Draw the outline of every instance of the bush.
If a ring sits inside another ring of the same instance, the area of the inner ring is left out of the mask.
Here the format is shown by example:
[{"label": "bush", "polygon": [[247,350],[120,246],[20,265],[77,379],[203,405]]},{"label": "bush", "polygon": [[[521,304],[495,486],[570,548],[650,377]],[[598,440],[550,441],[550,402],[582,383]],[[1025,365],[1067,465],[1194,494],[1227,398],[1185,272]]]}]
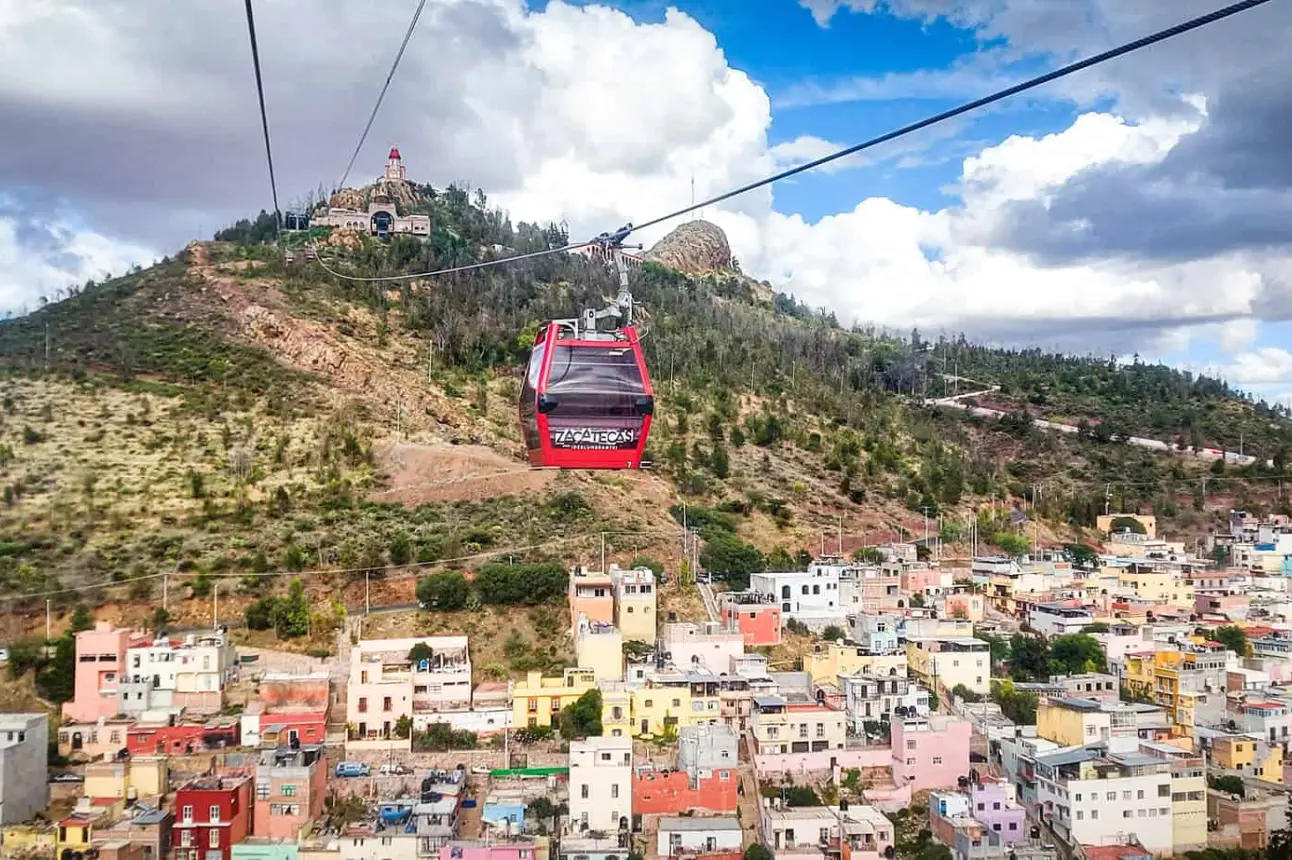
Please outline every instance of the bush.
[{"label": "bush", "polygon": [[514,604],[534,605],[560,599],[566,595],[569,575],[564,566],[558,563],[532,563],[515,565],[495,564],[487,565],[476,571],[475,582],[481,602],[485,604]]},{"label": "bush", "polygon": [[466,606],[470,592],[470,588],[465,576],[459,571],[442,571],[430,575],[419,582],[416,589],[416,596],[423,609],[434,609],[442,611],[457,611]]}]

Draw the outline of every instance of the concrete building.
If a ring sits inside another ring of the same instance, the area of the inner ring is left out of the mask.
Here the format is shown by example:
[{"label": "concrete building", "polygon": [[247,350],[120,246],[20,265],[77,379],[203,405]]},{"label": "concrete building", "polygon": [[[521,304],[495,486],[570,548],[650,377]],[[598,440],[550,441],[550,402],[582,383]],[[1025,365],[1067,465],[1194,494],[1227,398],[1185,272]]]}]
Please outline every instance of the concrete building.
[{"label": "concrete building", "polygon": [[513,710],[512,725],[518,727],[550,726],[564,708],[578,700],[583,695],[598,686],[593,670],[581,668],[566,668],[560,677],[545,677],[539,672],[529,672],[525,680],[516,684],[513,691],[512,704]]},{"label": "concrete building", "polygon": [[61,755],[71,758],[93,760],[116,756],[127,747],[127,735],[135,721],[127,719],[102,719],[94,722],[83,722],[65,723],[58,728],[58,750]]},{"label": "concrete building", "polygon": [[839,675],[837,681],[847,715],[852,727],[853,733],[860,736],[864,733],[864,724],[888,719],[894,716],[897,708],[904,708],[905,712],[899,716],[926,716],[930,711],[930,696],[928,692],[910,681],[905,675],[888,677],[859,673],[852,675]]},{"label": "concrete building", "polygon": [[252,815],[252,779],[245,776],[211,776],[198,778],[181,787],[175,794],[174,842],[177,852],[176,860],[231,860],[231,846],[241,842],[251,833]]},{"label": "concrete building", "polygon": [[122,714],[137,715],[153,710],[180,707],[192,713],[218,713],[223,705],[223,688],[234,679],[237,668],[236,651],[224,631],[216,630],[201,635],[189,634],[182,640],[173,640],[165,636],[132,645],[126,651],[125,670],[119,680]]},{"label": "concrete building", "polygon": [[1169,762],[1172,794],[1171,815],[1174,852],[1178,854],[1207,847],[1209,841],[1207,822],[1207,788],[1204,758],[1192,748],[1184,748],[1169,743],[1141,742],[1139,752]]},{"label": "concrete building", "polygon": [[769,572],[751,574],[749,589],[774,599],[780,604],[782,619],[793,619],[813,629],[819,630],[830,625],[843,625],[847,616],[840,602],[839,585],[840,577],[838,568],[814,565],[806,572]]},{"label": "concrete building", "polygon": [[790,702],[780,696],[753,696],[753,711],[751,717],[752,752],[756,755],[782,755],[794,753],[819,752],[844,749],[847,735],[847,715],[845,711],[814,703]]},{"label": "concrete building", "polygon": [[312,225],[363,230],[382,237],[394,234],[407,234],[426,237],[430,235],[430,216],[423,214],[406,213],[401,215],[381,183],[405,182],[405,169],[399,149],[391,148],[383,175],[379,181],[379,189],[365,211],[331,206],[313,214]]},{"label": "concrete building", "polygon": [[812,652],[803,656],[803,671],[809,673],[814,683],[833,683],[839,675],[867,674],[882,677],[906,676],[908,664],[906,652],[902,649],[883,653],[873,653],[858,645],[836,642],[821,642],[813,645]]},{"label": "concrete building", "polygon": [[611,835],[627,830],[632,819],[632,781],[633,759],[631,738],[595,737],[570,742],[569,805],[569,823],[574,834],[601,834]]},{"label": "concrete building", "polygon": [[568,594],[571,621],[576,630],[580,618],[584,617],[590,622],[597,622],[614,625],[615,619],[614,590],[614,580],[610,573],[601,571],[592,571],[581,566],[571,568]]},{"label": "concrete building", "polygon": [[738,657],[744,653],[745,644],[743,635],[717,622],[710,621],[700,625],[688,622],[666,623],[661,630],[658,648],[665,662],[683,670],[706,669],[714,673],[727,671],[733,657]]},{"label": "concrete building", "polygon": [[43,812],[49,804],[50,792],[46,775],[48,771],[48,716],[40,713],[0,713],[0,826],[15,824],[28,820],[37,812]]},{"label": "concrete building", "polygon": [[928,717],[899,719],[891,721],[892,766],[894,779],[899,786],[909,785],[911,792],[956,786],[959,778],[968,774],[971,728],[967,720],[944,715],[935,714]]},{"label": "concrete building", "polygon": [[1016,789],[1012,783],[984,776],[980,781],[969,786],[969,805],[971,814],[989,830],[998,835],[1004,844],[1010,845],[1026,837],[1026,809],[1017,802]]},{"label": "concrete building", "polygon": [[850,639],[868,653],[877,655],[898,653],[901,649],[899,638],[900,621],[897,616],[888,614],[860,614],[848,616]]},{"label": "concrete building", "polygon": [[990,694],[990,648],[988,643],[975,639],[951,638],[912,638],[907,641],[906,651],[909,668],[919,683],[935,693],[940,689],[950,690],[961,684],[974,693],[985,695]]},{"label": "concrete building", "polygon": [[[106,827],[96,828],[91,845],[97,848],[110,844],[128,844],[138,851],[139,860],[167,860],[171,857],[173,817],[171,812],[140,803],[134,807],[133,812]],[[101,850],[100,860],[104,857]]]},{"label": "concrete building", "polygon": [[1110,754],[1105,743],[1062,750],[1037,757],[1035,763],[1040,813],[1047,825],[1069,845],[1106,845],[1124,842],[1130,832],[1152,854],[1171,854],[1174,846],[1171,763],[1140,752]]},{"label": "concrete building", "polygon": [[251,831],[258,837],[296,840],[311,823],[322,815],[324,798],[327,792],[328,768],[327,760],[322,745],[310,745],[297,748],[286,747],[262,751],[255,773],[255,797]]},{"label": "concrete building", "polygon": [[612,577],[615,611],[615,622],[625,641],[653,642],[656,636],[657,620],[657,587],[654,573],[648,568],[621,569],[612,564],[610,572]]},{"label": "concrete building", "polygon": [[677,763],[675,768],[662,768],[648,763],[634,767],[633,810],[635,814],[680,815],[696,810],[711,814],[733,814],[737,808],[739,777],[737,736],[728,726],[688,726],[679,730]]},{"label": "concrete building", "polygon": [[739,592],[725,592],[719,595],[719,606],[720,620],[727,629],[738,631],[742,636],[746,647],[773,646],[780,644],[782,632],[781,608],[778,602],[769,595],[751,591]]},{"label": "concrete building", "polygon": [[76,633],[76,673],[73,700],[63,705],[63,716],[76,722],[92,723],[102,718],[112,718],[121,712],[120,682],[126,670],[126,652],[131,646],[151,642],[145,635],[99,621],[92,630],[83,631]]},{"label": "concrete building", "polygon": [[1093,614],[1086,608],[1058,602],[1032,604],[1028,616],[1028,622],[1036,631],[1048,637],[1079,633],[1095,621]]},{"label": "concrete building", "polygon": [[619,629],[613,624],[588,620],[585,616],[578,619],[574,642],[576,661],[579,667],[592,670],[597,681],[618,681],[624,678],[623,637]]},{"label": "concrete building", "polygon": [[662,858],[688,855],[709,857],[720,856],[740,857],[742,853],[743,831],[740,821],[733,817],[719,816],[698,818],[692,817],[666,817],[659,820],[657,836],[657,856]]},{"label": "concrete building", "polygon": [[[394,738],[395,727],[401,718],[442,711],[468,708],[471,700],[471,670],[467,636],[446,636],[375,640],[362,640],[351,648],[349,681],[347,691],[347,721],[352,727],[346,745],[408,746],[408,740]],[[429,648],[429,655],[414,653]]]}]

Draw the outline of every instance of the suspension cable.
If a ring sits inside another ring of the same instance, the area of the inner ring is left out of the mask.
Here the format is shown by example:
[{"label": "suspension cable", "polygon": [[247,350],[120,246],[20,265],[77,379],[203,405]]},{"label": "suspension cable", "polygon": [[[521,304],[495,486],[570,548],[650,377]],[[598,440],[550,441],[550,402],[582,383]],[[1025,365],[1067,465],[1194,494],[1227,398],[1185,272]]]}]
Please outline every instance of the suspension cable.
[{"label": "suspension cable", "polygon": [[277,235],[281,226],[281,214],[277,195],[275,174],[271,148],[257,38],[255,28],[252,0],[245,0],[245,11],[249,34],[264,139],[275,215],[275,231]]},{"label": "suspension cable", "polygon": [[339,184],[337,188],[344,188],[345,184],[371,128],[415,29],[424,8],[426,0],[420,0],[409,24],[406,32],[374,106]]}]

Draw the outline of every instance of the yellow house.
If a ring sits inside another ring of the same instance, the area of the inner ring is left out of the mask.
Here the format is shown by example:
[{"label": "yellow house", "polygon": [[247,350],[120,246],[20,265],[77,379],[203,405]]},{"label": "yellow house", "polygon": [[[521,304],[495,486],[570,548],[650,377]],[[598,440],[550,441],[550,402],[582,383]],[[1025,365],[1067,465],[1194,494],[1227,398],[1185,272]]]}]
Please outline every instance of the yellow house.
[{"label": "yellow house", "polygon": [[974,693],[985,695],[990,694],[990,648],[987,642],[971,638],[909,638],[906,644],[907,663],[916,680],[927,689],[936,692],[943,688],[950,690],[962,685]]},{"label": "yellow house", "polygon": [[881,676],[895,675],[905,677],[907,669],[907,655],[901,652],[894,654],[871,654],[855,645],[846,645],[836,642],[828,642],[814,647],[814,652],[803,657],[803,671],[810,673],[814,683],[832,683],[840,674],[847,675],[863,673]]},{"label": "yellow house", "polygon": [[164,796],[169,790],[169,771],[166,756],[136,756],[131,759],[130,786],[135,789],[139,797]]},{"label": "yellow house", "polygon": [[1212,742],[1212,760],[1218,765],[1227,769],[1243,771],[1252,767],[1256,758],[1257,739],[1248,735],[1228,735],[1214,738]]},{"label": "yellow house", "polygon": [[58,839],[58,827],[44,822],[39,824],[18,824],[6,826],[0,831],[0,840],[6,856],[46,857],[55,858]]},{"label": "yellow house", "polygon": [[1206,700],[1206,694],[1193,691],[1197,683],[1185,683],[1188,674],[1219,670],[1227,659],[1222,648],[1196,644],[1193,651],[1167,650],[1126,655],[1123,680],[1131,694],[1152,700],[1164,708],[1169,718],[1186,733],[1191,734],[1196,721],[1195,716],[1197,710]]},{"label": "yellow house", "polygon": [[621,683],[603,682],[600,687],[602,698],[602,712],[601,719],[604,736],[618,737],[631,736],[633,732],[632,709],[632,693]]},{"label": "yellow house", "polygon": [[563,708],[573,703],[586,693],[598,687],[594,670],[581,668],[566,668],[560,677],[545,677],[539,672],[529,672],[524,681],[515,685],[513,692],[513,725],[517,727],[536,727],[551,726]]},{"label": "yellow house", "polygon": [[1123,586],[1131,588],[1136,596],[1142,599],[1168,604],[1178,609],[1192,610],[1194,606],[1194,585],[1188,580],[1171,572],[1156,571],[1132,565],[1119,573],[1119,583]]},{"label": "yellow house", "polygon": [[85,778],[83,786],[84,796],[91,798],[124,798],[129,784],[129,776],[130,764],[126,761],[101,761],[89,763],[85,767]]},{"label": "yellow house", "polygon": [[632,717],[635,735],[657,735],[692,724],[691,715],[692,711],[690,688],[686,686],[649,686],[632,690]]},{"label": "yellow house", "polygon": [[1280,784],[1284,784],[1283,767],[1284,756],[1282,745],[1266,745],[1268,754],[1256,762],[1253,773],[1257,777],[1266,781]]},{"label": "yellow house", "polygon": [[1079,746],[1098,742],[1109,738],[1111,730],[1111,715],[1099,708],[1097,704],[1079,699],[1043,699],[1039,704],[1037,712],[1037,736],[1064,746]]},{"label": "yellow house", "polygon": [[57,857],[64,857],[64,851],[85,852],[90,849],[96,825],[109,823],[111,817],[108,813],[112,810],[121,808],[121,802],[111,799],[100,798],[92,801],[88,798],[82,798],[77,807],[71,814],[58,823],[57,838],[55,848]]}]

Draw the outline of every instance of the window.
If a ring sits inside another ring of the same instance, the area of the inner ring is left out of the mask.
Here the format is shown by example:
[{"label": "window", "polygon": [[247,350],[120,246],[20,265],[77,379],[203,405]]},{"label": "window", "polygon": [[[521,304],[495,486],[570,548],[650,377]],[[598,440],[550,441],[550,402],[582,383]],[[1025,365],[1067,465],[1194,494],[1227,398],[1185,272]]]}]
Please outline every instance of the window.
[{"label": "window", "polygon": [[999,802],[994,802],[993,805],[993,809],[996,810],[1000,810],[1001,808],[1001,803]]},{"label": "window", "polygon": [[825,737],[825,727],[823,723],[816,723],[816,737],[821,738]]},{"label": "window", "polygon": [[296,792],[296,786],[293,784],[285,784],[281,786],[281,794],[284,796],[294,796]]},{"label": "window", "polygon": [[[1008,827],[1009,831],[1016,831],[1018,826],[1018,822],[1014,821],[1010,821]],[[1078,812],[1078,817],[1080,817],[1082,813]]]},{"label": "window", "polygon": [[932,763],[935,765],[942,765],[942,758],[939,756],[934,756],[932,759]]},{"label": "window", "polygon": [[616,800],[619,796],[619,784],[611,784],[611,798]]},{"label": "window", "polygon": [[[1076,813],[1076,820],[1083,820],[1083,811],[1079,810]],[[1011,822],[1010,827],[1011,830],[1015,829],[1015,823]]]},{"label": "window", "polygon": [[1158,785],[1158,797],[1169,797],[1171,794],[1171,790],[1169,785]]},{"label": "window", "polygon": [[263,800],[268,799],[270,791],[270,784],[267,782],[258,782],[256,788],[256,796],[258,800]]},{"label": "window", "polygon": [[361,713],[366,713],[368,709],[367,704],[367,697],[361,697],[358,702],[358,711]]},{"label": "window", "polygon": [[392,697],[383,697],[383,711],[388,712],[392,710]]},{"label": "window", "polygon": [[1099,810],[1091,810],[1091,819],[1096,821],[1099,817]]},{"label": "window", "polygon": [[220,831],[217,829],[212,829],[208,831],[208,847],[213,848],[220,848]]},{"label": "window", "polygon": [[1122,800],[1131,800],[1131,792],[1127,790],[1122,792]]},{"label": "window", "polygon": [[589,787],[586,783],[580,786],[581,799],[589,799]]},{"label": "window", "polygon": [[1128,810],[1123,810],[1122,814],[1124,819],[1128,819],[1133,817],[1133,810],[1126,809]]},{"label": "window", "polygon": [[908,757],[906,760],[906,764],[909,766],[914,766],[917,759]]},{"label": "window", "polygon": [[187,829],[181,831],[180,838],[180,844],[184,847],[190,847],[192,843],[192,831]]},{"label": "window", "polygon": [[181,817],[184,822],[193,822],[193,807],[190,805],[186,805],[182,807],[182,813]]},{"label": "window", "polygon": [[916,741],[912,739],[908,739],[906,742],[906,748],[909,750],[916,748]]},{"label": "window", "polygon": [[1106,793],[1106,800],[1111,801],[1115,801],[1117,798],[1116,792],[1111,791]]},{"label": "window", "polygon": [[218,823],[220,820],[220,805],[211,805],[209,808],[209,821],[213,823]]},{"label": "window", "polygon": [[1082,800],[1082,794],[1080,793],[1076,793],[1075,796],[1075,800],[1079,802],[1080,801]]},{"label": "window", "polygon": [[806,584],[801,587],[801,595],[809,595],[809,588]]},{"label": "window", "polygon": [[1145,795],[1145,791],[1141,789],[1137,791],[1137,799],[1141,799],[1140,800],[1144,799]]}]

